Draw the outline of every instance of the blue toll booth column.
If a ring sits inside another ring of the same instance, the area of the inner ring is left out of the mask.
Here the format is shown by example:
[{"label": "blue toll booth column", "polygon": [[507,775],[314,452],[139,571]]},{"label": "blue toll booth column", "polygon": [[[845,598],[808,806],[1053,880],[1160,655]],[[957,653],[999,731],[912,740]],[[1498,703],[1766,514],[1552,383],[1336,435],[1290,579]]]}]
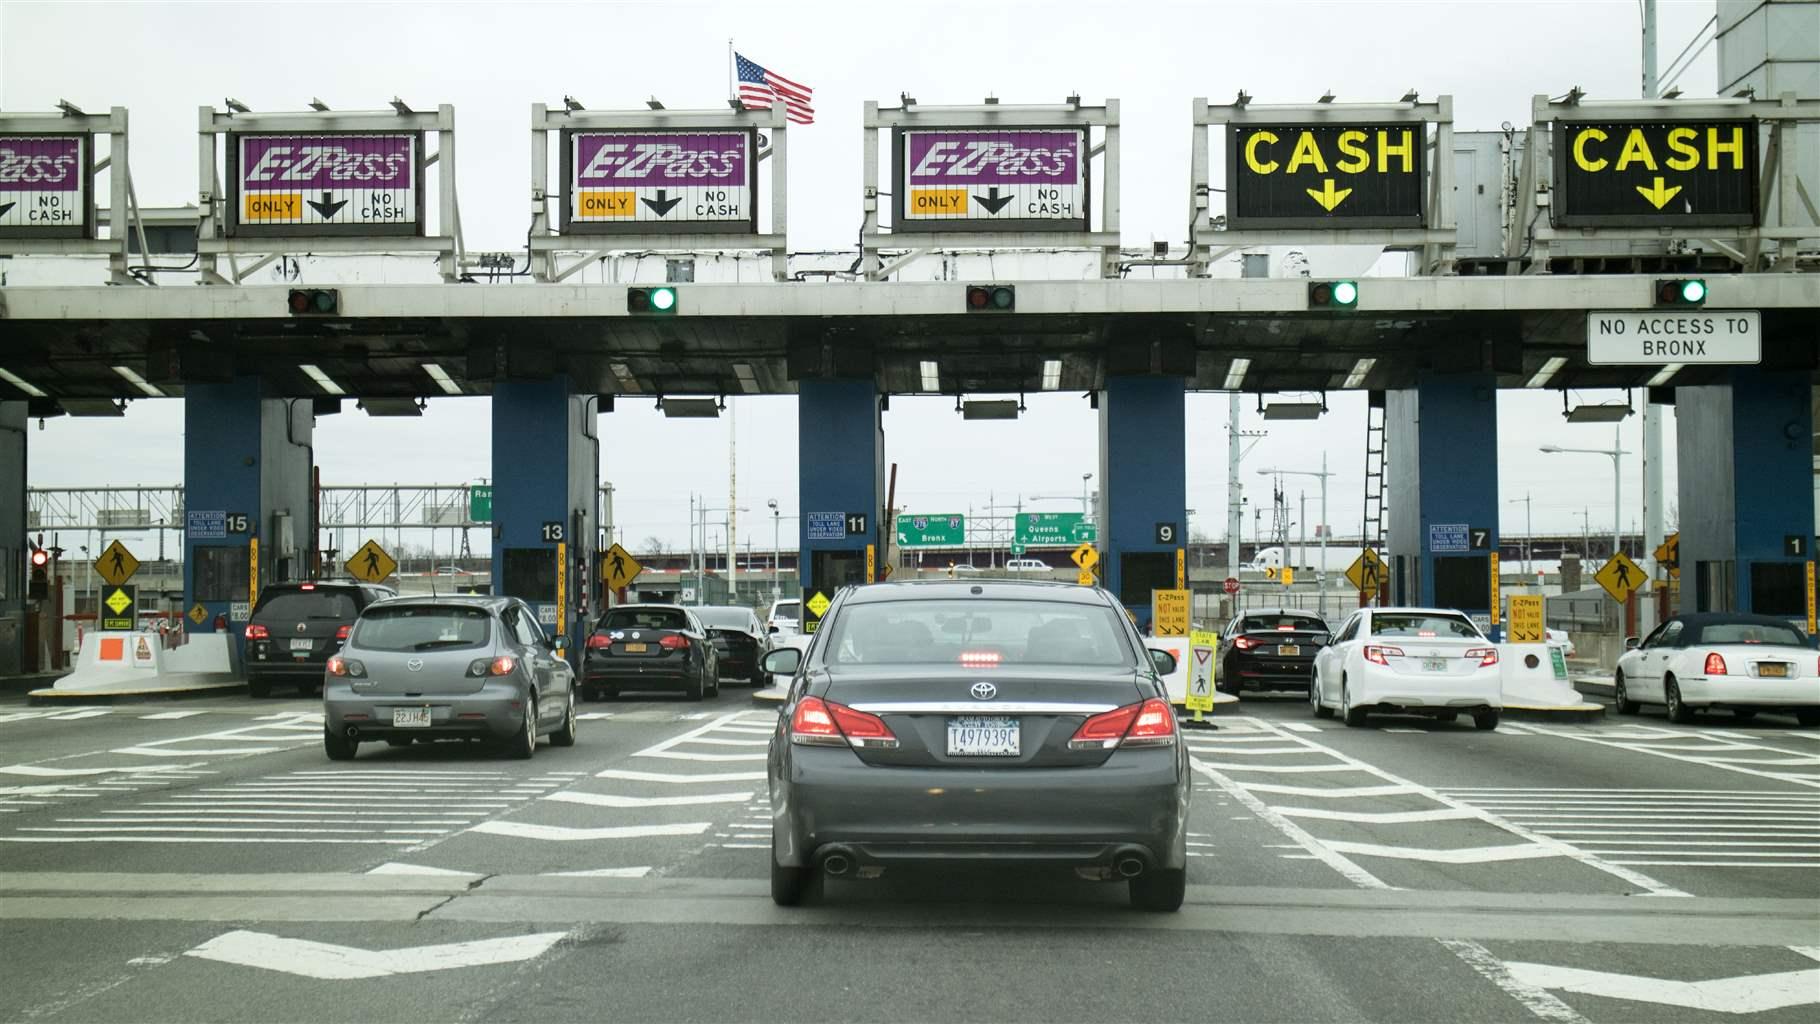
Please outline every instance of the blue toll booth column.
[{"label": "blue toll booth column", "polygon": [[260,378],[247,376],[223,382],[186,384],[184,449],[185,527],[183,546],[186,628],[193,633],[233,632],[235,652],[243,650],[241,633],[260,590],[269,583],[308,578],[315,544],[312,485],[313,406],[310,399],[267,397]]},{"label": "blue toll booth column", "polygon": [[857,379],[804,379],[799,382],[799,576],[802,589],[804,629],[812,630],[821,618],[820,599],[831,599],[841,585],[867,582],[867,547],[873,545],[874,578],[879,567],[876,561],[882,554],[880,513],[884,503],[884,441],[879,397],[872,378]]},{"label": "blue toll booth column", "polygon": [[[587,632],[577,624],[598,613],[589,601],[593,594],[599,454],[596,395],[574,395],[570,379],[560,375],[544,380],[497,380],[492,396],[493,536],[492,551],[493,593],[521,598],[535,610],[545,635],[577,637]],[[581,645],[576,643],[567,652],[571,663],[579,664]]]},{"label": "blue toll booth column", "polygon": [[1393,604],[1455,609],[1469,614],[1485,629],[1501,616],[1494,609],[1498,594],[1493,556],[1498,550],[1497,378],[1490,374],[1422,374],[1415,388],[1386,394],[1386,438],[1388,470],[1387,537]]},{"label": "blue toll booth column", "polygon": [[1729,370],[1727,383],[1676,389],[1679,528],[1680,612],[1741,611],[1805,621],[1810,619],[1815,511],[1813,484],[1813,390],[1811,373],[1805,369],[1743,366]]},{"label": "blue toll booth column", "polygon": [[1186,482],[1185,379],[1175,376],[1109,376],[1099,400],[1100,466],[1101,494],[1098,517],[1103,585],[1136,615],[1141,628],[1149,628],[1153,590],[1177,588],[1178,557],[1186,545]]},{"label": "blue toll booth column", "polygon": [[28,404],[24,402],[0,402],[0,571],[7,574],[0,586],[0,675],[17,675],[28,664],[36,668],[40,663],[39,652],[62,648],[61,635],[48,643],[41,641],[29,658],[26,651],[27,580],[31,576],[27,551],[27,422]]}]

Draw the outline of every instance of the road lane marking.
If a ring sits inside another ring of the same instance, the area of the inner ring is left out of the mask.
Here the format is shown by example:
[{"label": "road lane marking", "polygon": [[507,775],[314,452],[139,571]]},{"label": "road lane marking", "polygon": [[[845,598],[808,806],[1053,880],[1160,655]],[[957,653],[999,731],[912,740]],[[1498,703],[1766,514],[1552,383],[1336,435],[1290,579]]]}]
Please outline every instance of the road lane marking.
[{"label": "road lane marking", "polygon": [[1394,888],[1364,868],[1303,829],[1249,792],[1240,784],[1197,759],[1190,762],[1192,767],[1250,810],[1258,817],[1268,822],[1310,854],[1361,888],[1386,890]]},{"label": "road lane marking", "polygon": [[737,792],[660,797],[638,797],[565,791],[545,795],[544,800],[617,808],[637,808],[725,803],[741,803],[751,799],[752,792]]},{"label": "road lane marking", "polygon": [[665,750],[641,752],[631,756],[720,763],[733,762],[765,761],[768,755],[764,753],[711,754],[670,749]]},{"label": "road lane marking", "polygon": [[1820,1004],[1820,968],[1710,979],[1693,982],[1527,962],[1505,962],[1512,977],[1529,986],[1608,998],[1732,1014],[1756,1013],[1803,1005]]},{"label": "road lane marking", "polygon": [[1467,940],[1439,939],[1437,941],[1482,976],[1515,999],[1538,1018],[1558,1024],[1591,1024],[1588,1020],[1563,1001],[1542,987],[1514,975],[1507,965],[1478,943]]},{"label": "road lane marking", "polygon": [[465,871],[394,862],[387,862],[369,870],[366,874],[375,875],[448,876],[452,877],[481,878],[479,874]]},{"label": "road lane marking", "polygon": [[1277,807],[1278,812],[1288,817],[1305,818],[1359,823],[1396,824],[1468,819],[1477,820],[1480,816],[1470,809],[1444,808],[1431,810],[1388,812],[1351,812],[1317,808]]},{"label": "road lane marking", "polygon": [[648,772],[620,769],[608,769],[597,773],[595,777],[625,781],[650,782],[674,784],[716,783],[761,781],[767,778],[766,772],[730,772],[697,774]]},{"label": "road lane marking", "polygon": [[1495,863],[1508,861],[1560,857],[1554,843],[1534,842],[1507,845],[1438,849],[1337,840],[1322,840],[1339,853],[1456,865]]},{"label": "road lane marking", "polygon": [[183,955],[323,980],[363,979],[525,961],[539,957],[568,935],[564,931],[389,950],[374,950],[287,938],[265,933],[239,930],[219,935]]},{"label": "road lane marking", "polygon": [[564,877],[644,878],[654,870],[649,866],[635,866],[551,872],[543,872],[545,876]]},{"label": "road lane marking", "polygon": [[713,826],[711,822],[700,822],[642,826],[581,827],[577,828],[510,821],[485,821],[468,829],[466,833],[479,833],[546,841],[585,841],[609,839],[625,839],[683,835],[700,835]]},{"label": "road lane marking", "polygon": [[186,711],[169,711],[140,716],[140,720],[152,721],[179,720],[204,714],[208,712],[197,710],[188,710]]}]

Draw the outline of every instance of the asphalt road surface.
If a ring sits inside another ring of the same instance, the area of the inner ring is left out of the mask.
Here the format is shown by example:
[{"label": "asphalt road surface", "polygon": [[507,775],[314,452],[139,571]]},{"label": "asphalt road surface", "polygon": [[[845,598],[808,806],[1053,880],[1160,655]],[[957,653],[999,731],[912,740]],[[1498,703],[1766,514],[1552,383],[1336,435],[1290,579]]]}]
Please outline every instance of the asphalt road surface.
[{"label": "asphalt road surface", "polygon": [[358,761],[332,764],[321,753],[319,707],[305,699],[240,699],[85,708],[0,705],[0,1020],[121,1022],[698,1020],[1219,1021],[1814,1021],[1820,1014],[1820,733],[1767,714],[1745,724],[1715,714],[1683,727],[1650,715],[1580,724],[1506,722],[1497,732],[1386,717],[1361,730],[1314,718],[1302,700],[1247,700],[1187,737],[1197,768],[1187,906],[1177,915],[1129,910],[1122,886],[1045,873],[888,873],[878,880],[833,882],[800,909],[773,907],[766,886],[769,819],[763,756],[776,711],[729,687],[718,700],[584,704],[579,745],[515,762],[469,744],[363,747]]}]

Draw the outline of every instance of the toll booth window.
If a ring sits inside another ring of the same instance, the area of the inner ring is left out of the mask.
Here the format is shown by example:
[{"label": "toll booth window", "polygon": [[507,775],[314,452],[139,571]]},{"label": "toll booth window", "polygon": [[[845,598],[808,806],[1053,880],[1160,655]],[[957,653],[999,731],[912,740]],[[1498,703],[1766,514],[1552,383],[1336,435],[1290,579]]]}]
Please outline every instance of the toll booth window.
[{"label": "toll booth window", "polygon": [[496,593],[516,597],[531,603],[553,603],[556,599],[557,553],[554,548],[509,548],[504,550],[504,571],[502,579],[503,586]]},{"label": "toll booth window", "polygon": [[195,600],[203,602],[229,602],[246,600],[248,596],[250,562],[248,546],[243,545],[197,545],[191,549],[190,558],[193,564],[193,592]]},{"label": "toll booth window", "polygon": [[1490,608],[1490,562],[1486,557],[1434,557],[1434,599],[1437,607],[1476,611]]},{"label": "toll booth window", "polygon": [[1151,603],[1153,590],[1175,590],[1175,557],[1171,552],[1121,553],[1120,602],[1128,606],[1147,606]]},{"label": "toll booth window", "polygon": [[831,594],[836,589],[844,585],[865,583],[865,558],[863,552],[843,551],[814,551],[812,557],[812,588]]},{"label": "toll booth window", "polygon": [[1797,562],[1772,562],[1759,561],[1750,563],[1751,599],[1751,610],[1754,614],[1794,617],[1804,617],[1806,613],[1805,564]]}]

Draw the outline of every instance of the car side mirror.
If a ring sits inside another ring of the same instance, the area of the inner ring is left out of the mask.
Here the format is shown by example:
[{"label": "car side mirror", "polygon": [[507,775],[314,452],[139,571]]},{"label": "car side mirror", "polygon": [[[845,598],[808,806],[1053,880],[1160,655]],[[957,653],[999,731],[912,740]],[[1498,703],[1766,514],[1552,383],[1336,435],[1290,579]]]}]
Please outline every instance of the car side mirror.
[{"label": "car side mirror", "polygon": [[1175,672],[1177,665],[1177,660],[1174,654],[1168,651],[1153,649],[1149,649],[1152,664],[1158,676],[1168,676]]},{"label": "car side mirror", "polygon": [[552,650],[559,654],[565,652],[570,644],[567,635],[558,635],[551,640],[550,645]]},{"label": "car side mirror", "polygon": [[1625,650],[1635,650],[1640,648],[1640,639],[1635,636],[1625,637],[1624,646]]},{"label": "car side mirror", "polygon": [[793,676],[801,666],[802,652],[795,648],[780,648],[767,653],[761,661],[761,669],[768,674],[779,676]]},{"label": "car side mirror", "polygon": [[768,633],[773,634],[778,634],[781,632],[781,628],[776,625],[770,625],[768,628]]}]

